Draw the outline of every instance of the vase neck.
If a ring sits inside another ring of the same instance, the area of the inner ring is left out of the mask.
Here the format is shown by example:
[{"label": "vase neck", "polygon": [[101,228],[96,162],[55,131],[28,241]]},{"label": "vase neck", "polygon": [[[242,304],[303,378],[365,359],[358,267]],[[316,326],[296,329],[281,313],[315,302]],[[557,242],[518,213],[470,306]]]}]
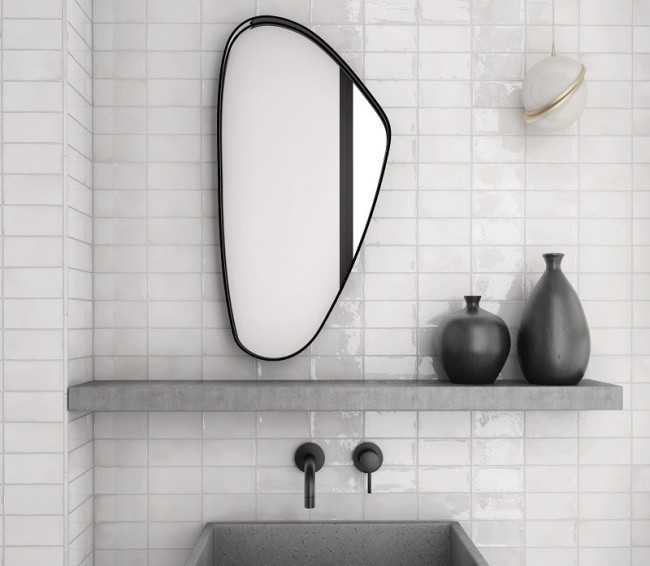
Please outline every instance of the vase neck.
[{"label": "vase neck", "polygon": [[564,254],[560,253],[550,253],[542,255],[546,263],[546,270],[561,270],[561,264]]},{"label": "vase neck", "polygon": [[464,298],[466,302],[466,307],[469,309],[478,309],[479,307],[479,302],[481,298],[481,296],[471,295],[467,295],[469,296],[464,296]]}]

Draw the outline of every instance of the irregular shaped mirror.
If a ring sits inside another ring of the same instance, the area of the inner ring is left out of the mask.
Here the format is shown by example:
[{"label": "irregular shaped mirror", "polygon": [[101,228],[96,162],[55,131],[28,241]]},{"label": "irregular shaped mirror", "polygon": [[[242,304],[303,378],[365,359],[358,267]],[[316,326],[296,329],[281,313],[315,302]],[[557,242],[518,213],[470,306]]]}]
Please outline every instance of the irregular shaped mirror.
[{"label": "irregular shaped mirror", "polygon": [[349,275],[360,248],[374,208],[390,145],[390,127],[386,115],[364,85],[335,51],[311,31],[295,22],[274,16],[257,16],[238,25],[228,40],[222,61],[218,105],[218,148],[221,249],[226,297],[234,338],[243,350],[261,359],[278,360],[292,357],[309,345],[321,329]]}]

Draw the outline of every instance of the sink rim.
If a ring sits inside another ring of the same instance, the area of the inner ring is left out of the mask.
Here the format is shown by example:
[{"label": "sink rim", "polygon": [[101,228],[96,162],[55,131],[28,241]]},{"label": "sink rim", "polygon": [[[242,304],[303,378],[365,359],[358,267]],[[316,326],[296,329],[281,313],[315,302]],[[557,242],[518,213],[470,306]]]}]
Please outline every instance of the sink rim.
[{"label": "sink rim", "polygon": [[[273,520],[271,521],[215,521],[206,523],[188,557],[185,566],[214,566],[214,544],[215,528],[220,527],[250,525],[258,525],[262,526],[271,525],[285,526],[296,525],[365,525],[369,524],[396,525],[407,525],[411,524],[424,525],[442,525],[449,526],[451,535],[450,550],[453,556],[455,546],[458,546],[460,551],[470,555],[466,558],[475,561],[471,566],[490,566],[458,521],[448,520],[349,520],[333,521],[323,520],[305,521],[293,520],[285,521]],[[469,566],[471,562],[464,562]]]}]

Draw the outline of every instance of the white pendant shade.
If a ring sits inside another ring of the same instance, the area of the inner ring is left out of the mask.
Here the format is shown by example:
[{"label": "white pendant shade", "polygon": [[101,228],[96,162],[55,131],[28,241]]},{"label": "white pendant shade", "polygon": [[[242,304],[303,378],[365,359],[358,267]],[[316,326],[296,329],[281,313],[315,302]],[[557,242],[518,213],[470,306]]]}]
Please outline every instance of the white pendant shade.
[{"label": "white pendant shade", "polygon": [[587,87],[584,79],[585,67],[577,61],[568,57],[552,55],[538,62],[529,70],[524,79],[521,93],[525,111],[524,121],[542,130],[556,130],[566,127],[578,119],[586,104],[587,98]]}]

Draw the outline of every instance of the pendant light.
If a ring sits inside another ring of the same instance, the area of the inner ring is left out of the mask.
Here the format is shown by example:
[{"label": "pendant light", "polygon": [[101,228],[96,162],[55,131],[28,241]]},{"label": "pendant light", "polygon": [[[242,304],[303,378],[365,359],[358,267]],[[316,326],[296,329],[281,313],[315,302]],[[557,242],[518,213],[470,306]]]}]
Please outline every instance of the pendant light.
[{"label": "pendant light", "polygon": [[553,131],[563,128],[576,121],[585,107],[587,99],[587,87],[585,81],[586,67],[579,62],[566,56],[557,56],[555,48],[555,0],[552,0],[552,40],[551,55],[534,64],[524,78],[521,93],[525,111],[524,116],[524,121],[541,130]]}]

